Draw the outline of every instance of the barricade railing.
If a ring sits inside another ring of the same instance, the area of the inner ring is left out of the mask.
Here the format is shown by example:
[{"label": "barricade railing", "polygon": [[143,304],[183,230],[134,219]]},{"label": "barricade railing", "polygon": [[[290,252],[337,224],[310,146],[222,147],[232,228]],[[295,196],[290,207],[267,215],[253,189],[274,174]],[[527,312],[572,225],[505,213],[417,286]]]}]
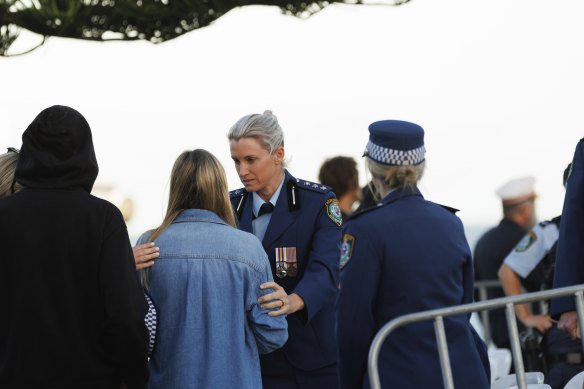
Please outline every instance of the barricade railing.
[{"label": "barricade railing", "polygon": [[[488,300],[488,289],[502,289],[501,284],[499,280],[482,280],[480,281],[475,281],[474,285],[474,289],[478,291],[478,301],[484,301]],[[490,325],[489,314],[489,310],[484,310],[480,312],[481,320],[483,328],[483,338],[486,344],[489,345],[492,339]]]},{"label": "barricade railing", "polygon": [[[478,294],[478,301],[484,301],[488,300],[488,290],[493,289],[498,289],[503,291],[502,286],[499,280],[492,279],[494,280],[485,280],[475,281],[474,288]],[[492,337],[489,318],[490,316],[489,310],[484,310],[480,312],[481,323],[483,328],[483,334],[482,332],[483,339],[487,345],[491,344]],[[546,307],[543,300],[539,302],[539,313],[544,314],[546,313]]]},{"label": "barricade railing", "polygon": [[582,344],[584,351],[584,284],[573,286],[501,298],[410,314],[398,317],[384,325],[377,333],[370,347],[368,359],[368,372],[372,389],[381,389],[378,366],[379,355],[383,343],[390,333],[404,325],[434,319],[434,326],[443,381],[444,389],[454,389],[453,377],[451,369],[443,318],[447,317],[503,307],[506,309],[506,316],[510,338],[514,366],[517,377],[518,389],[527,389],[524,366],[519,339],[514,307],[515,305],[553,299],[560,297],[575,296],[579,328]]}]

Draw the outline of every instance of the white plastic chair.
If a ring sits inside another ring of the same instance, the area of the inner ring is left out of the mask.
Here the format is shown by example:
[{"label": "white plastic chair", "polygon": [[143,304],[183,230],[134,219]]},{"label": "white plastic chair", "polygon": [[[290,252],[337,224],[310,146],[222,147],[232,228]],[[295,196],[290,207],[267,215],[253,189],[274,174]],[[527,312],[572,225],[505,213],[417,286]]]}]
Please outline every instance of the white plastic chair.
[{"label": "white plastic chair", "polygon": [[504,349],[492,348],[488,350],[491,373],[491,384],[497,380],[508,375],[510,371],[511,367],[512,359],[512,355],[509,349]]},{"label": "white plastic chair", "polygon": [[564,387],[564,389],[582,389],[584,386],[584,372],[580,372],[571,379]]},{"label": "white plastic chair", "polygon": [[[517,379],[516,374],[511,374],[501,378],[497,380],[491,384],[491,389],[506,389],[517,388]],[[543,385],[544,379],[544,374],[540,372],[525,372],[526,383],[530,389],[533,387],[529,385]],[[550,387],[546,385],[544,386],[537,386],[532,388],[549,388]]]},{"label": "white plastic chair", "polygon": [[[527,384],[527,389],[551,389],[551,386],[550,386],[546,384]],[[512,386],[507,389],[518,389],[518,386]]]},{"label": "white plastic chair", "polygon": [[474,311],[471,315],[470,320],[471,325],[472,325],[479,336],[483,341],[485,340],[484,333],[484,327],[482,323],[479,315],[475,312]]}]

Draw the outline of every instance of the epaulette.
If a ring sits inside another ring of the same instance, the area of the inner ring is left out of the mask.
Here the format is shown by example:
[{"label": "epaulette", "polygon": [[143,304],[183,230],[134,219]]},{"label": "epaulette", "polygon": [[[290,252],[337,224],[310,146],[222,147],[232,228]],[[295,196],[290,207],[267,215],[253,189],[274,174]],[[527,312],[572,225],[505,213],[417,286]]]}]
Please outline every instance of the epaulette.
[{"label": "epaulette", "polygon": [[299,188],[306,189],[325,194],[331,191],[331,187],[321,184],[312,182],[301,179],[296,179],[297,185]]},{"label": "epaulette", "polygon": [[544,227],[550,224],[554,224],[559,228],[561,220],[561,215],[555,217],[550,220],[543,221],[538,224],[542,227]]},{"label": "epaulette", "polygon": [[386,204],[380,202],[375,205],[368,208],[363,209],[357,212],[352,213],[346,220],[344,224],[350,220],[352,220],[362,215],[381,208]]},{"label": "epaulette", "polygon": [[461,210],[455,208],[440,204],[436,204],[438,203],[435,204],[445,209],[454,214],[455,214]]},{"label": "epaulette", "polygon": [[248,196],[248,192],[243,188],[241,188],[236,190],[229,192],[230,198],[232,200],[239,198],[240,198],[237,202],[234,207],[234,210],[236,214],[238,220],[240,220],[242,215],[243,209]]},{"label": "epaulette", "polygon": [[244,188],[240,188],[229,192],[230,199],[233,199],[237,197],[241,196],[246,192]]}]

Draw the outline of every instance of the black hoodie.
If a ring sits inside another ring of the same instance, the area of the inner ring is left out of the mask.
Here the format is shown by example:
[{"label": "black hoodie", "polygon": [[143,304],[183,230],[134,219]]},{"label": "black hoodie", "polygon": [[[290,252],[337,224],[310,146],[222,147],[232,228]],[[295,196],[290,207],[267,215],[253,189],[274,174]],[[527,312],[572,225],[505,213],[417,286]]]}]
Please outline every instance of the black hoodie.
[{"label": "black hoodie", "polygon": [[144,388],[147,379],[146,360],[148,338],[143,319],[147,308],[137,276],[126,227],[120,212],[114,205],[90,195],[98,170],[89,124],[80,113],[68,107],[54,106],[43,110],[25,131],[15,178],[25,188],[16,194],[0,200],[0,333],[0,388],[118,388],[123,381],[130,388]]}]

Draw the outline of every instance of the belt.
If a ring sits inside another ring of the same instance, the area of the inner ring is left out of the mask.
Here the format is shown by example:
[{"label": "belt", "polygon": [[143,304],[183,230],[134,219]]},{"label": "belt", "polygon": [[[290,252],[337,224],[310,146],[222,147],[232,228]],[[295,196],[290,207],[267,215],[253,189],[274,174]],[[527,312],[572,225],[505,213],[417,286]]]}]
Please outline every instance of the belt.
[{"label": "belt", "polygon": [[582,352],[569,352],[571,353],[559,354],[553,354],[548,356],[551,363],[563,362],[568,364],[577,365],[584,363],[584,357]]}]

